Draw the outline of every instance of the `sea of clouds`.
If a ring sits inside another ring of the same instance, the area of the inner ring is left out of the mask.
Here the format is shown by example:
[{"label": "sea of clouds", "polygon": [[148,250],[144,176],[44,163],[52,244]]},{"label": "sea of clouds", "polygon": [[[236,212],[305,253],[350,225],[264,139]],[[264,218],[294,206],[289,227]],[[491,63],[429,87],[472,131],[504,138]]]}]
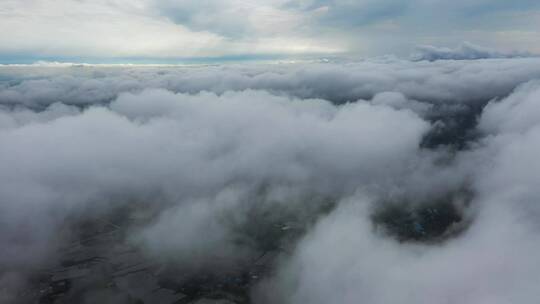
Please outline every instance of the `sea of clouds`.
[{"label": "sea of clouds", "polygon": [[[276,217],[316,218],[267,278],[253,288],[253,303],[475,303],[535,303],[540,297],[540,224],[540,58],[419,61],[407,61],[389,57],[353,62],[328,62],[186,66],[120,66],[58,65],[0,66],[0,303],[16,302],[18,292],[32,272],[53,263],[56,249],[69,238],[69,229],[86,219],[107,217],[119,210],[143,208],[152,214],[152,220],[132,231],[127,239],[152,259],[205,268],[218,258],[226,266],[261,254],[241,230],[252,223],[253,212]],[[441,243],[401,242],[373,226],[372,214],[381,205],[406,201],[415,204],[467,192],[470,198],[467,204],[457,204],[469,224],[466,230]],[[332,202],[333,209],[321,213],[325,203]]]}]

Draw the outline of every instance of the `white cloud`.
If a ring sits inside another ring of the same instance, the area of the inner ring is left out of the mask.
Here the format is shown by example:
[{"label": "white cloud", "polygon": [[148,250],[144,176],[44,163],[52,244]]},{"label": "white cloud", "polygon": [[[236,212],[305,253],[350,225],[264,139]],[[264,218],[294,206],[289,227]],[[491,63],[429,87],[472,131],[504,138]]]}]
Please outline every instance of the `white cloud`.
[{"label": "white cloud", "polygon": [[540,91],[538,81],[534,81],[520,86],[512,95],[502,101],[494,101],[487,105],[482,116],[480,123],[480,128],[484,131],[490,133],[520,133],[527,132],[538,124],[538,118],[540,114],[540,109],[537,105],[537,101],[540,97]]},{"label": "white cloud", "polygon": [[[532,303],[540,296],[535,284],[540,279],[539,256],[531,254],[540,248],[538,217],[540,213],[538,185],[540,169],[536,160],[539,152],[540,120],[532,114],[526,118],[522,116],[528,111],[536,112],[532,102],[537,95],[538,83],[534,82],[521,87],[507,98],[489,105],[482,114],[481,126],[492,133],[471,151],[462,152],[452,170],[456,174],[463,165],[472,177],[470,185],[475,194],[473,205],[476,213],[469,228],[461,235],[442,244],[401,244],[389,237],[374,231],[370,217],[372,212],[371,205],[379,203],[376,198],[360,193],[344,200],[338,209],[322,221],[303,239],[291,260],[284,264],[278,276],[260,287],[260,301],[264,303],[275,301],[282,303],[356,303],[360,300],[375,303]],[[431,176],[427,175],[420,185],[426,185]]]},{"label": "white cloud", "polygon": [[[1,258],[4,265],[11,264],[14,269],[32,260],[42,261],[60,223],[85,212],[95,213],[113,209],[134,200],[155,203],[155,208],[160,208],[159,201],[175,205],[180,211],[166,216],[156,232],[179,225],[167,218],[177,213],[176,220],[190,210],[192,222],[182,222],[193,235],[178,233],[179,240],[166,240],[172,245],[156,247],[161,251],[179,250],[178,254],[195,250],[198,227],[222,209],[222,205],[203,207],[217,195],[236,185],[247,187],[247,192],[252,194],[265,184],[276,190],[293,186],[303,195],[335,195],[359,184],[367,186],[377,179],[383,181],[406,169],[407,159],[414,155],[427,124],[410,111],[397,111],[384,106],[373,106],[361,103],[339,106],[320,100],[295,100],[254,91],[226,93],[221,96],[209,93],[194,95],[175,94],[164,90],[147,90],[137,95],[123,94],[108,107],[97,106],[80,113],[67,112],[58,105],[51,106],[46,112],[35,114],[23,124],[16,123],[23,114],[19,111],[3,111],[2,116],[13,119],[14,123],[0,132],[3,149],[0,159],[2,166],[0,196],[7,204],[2,205],[2,240],[10,250]],[[223,229],[206,230],[209,235],[201,241],[201,246],[218,246]],[[14,243],[10,241],[14,236],[27,242]]]},{"label": "white cloud", "polygon": [[[534,58],[422,62],[380,58],[359,62],[175,67],[165,66],[0,66],[0,168],[0,227],[2,300],[11,301],[18,290],[25,289],[26,275],[38,265],[51,267],[55,250],[84,219],[111,217],[115,211],[149,213],[149,220],[127,233],[129,241],[154,261],[166,261],[187,267],[225,267],[251,259],[264,251],[249,232],[264,230],[262,218],[284,223],[290,215],[310,219],[302,239],[281,256],[279,267],[271,270],[275,275],[253,290],[257,303],[357,303],[360,299],[372,303],[531,303],[540,296],[535,285],[540,278],[539,258],[530,252],[538,252],[539,174],[540,125],[536,103],[538,95],[539,60]],[[411,208],[451,196],[467,224],[465,230],[442,242],[401,242],[374,226],[372,213],[390,203]],[[441,124],[451,125],[446,141],[463,140],[461,131],[474,133],[462,150],[455,146],[421,147],[426,135],[437,131]],[[336,204],[333,210],[320,211],[329,201]]]}]

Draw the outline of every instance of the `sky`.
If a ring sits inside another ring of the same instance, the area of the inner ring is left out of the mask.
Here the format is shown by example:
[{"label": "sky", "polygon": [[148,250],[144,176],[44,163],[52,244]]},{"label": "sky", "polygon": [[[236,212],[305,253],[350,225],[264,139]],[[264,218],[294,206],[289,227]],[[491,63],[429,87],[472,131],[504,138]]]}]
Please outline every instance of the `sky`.
[{"label": "sky", "polygon": [[[125,304],[158,302],[139,297],[149,285],[191,298],[190,292],[215,296],[233,284],[242,284],[243,303],[263,304],[354,304],[358,303],[535,304],[540,297],[540,162],[540,0],[0,0],[0,249],[0,303],[98,303]],[[115,227],[117,237],[86,238],[101,223]],[[139,259],[144,272],[130,271],[124,276],[118,270]],[[58,292],[61,280],[67,290]],[[67,281],[57,279],[75,274]]]},{"label": "sky", "polygon": [[466,42],[505,52],[540,53],[540,2],[533,0],[458,0],[454,1],[436,0],[191,0],[1,0],[0,6],[0,56],[0,63],[30,63],[38,60],[104,63],[135,62],[159,62],[264,59],[312,57],[358,57],[391,54],[407,57],[418,45],[440,47],[457,47]]}]

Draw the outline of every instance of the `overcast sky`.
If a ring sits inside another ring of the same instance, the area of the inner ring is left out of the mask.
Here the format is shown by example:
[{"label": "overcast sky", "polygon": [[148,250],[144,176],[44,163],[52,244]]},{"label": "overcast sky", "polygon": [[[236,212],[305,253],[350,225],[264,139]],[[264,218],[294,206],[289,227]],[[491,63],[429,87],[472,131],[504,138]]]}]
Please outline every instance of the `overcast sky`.
[{"label": "overcast sky", "polygon": [[406,56],[418,45],[455,46],[465,41],[506,52],[513,51],[540,53],[540,1],[535,0],[328,0],[0,0],[0,62],[30,62],[38,60],[84,60],[98,62],[145,60],[149,61],[206,58],[266,59],[311,56],[369,56],[387,54]]}]

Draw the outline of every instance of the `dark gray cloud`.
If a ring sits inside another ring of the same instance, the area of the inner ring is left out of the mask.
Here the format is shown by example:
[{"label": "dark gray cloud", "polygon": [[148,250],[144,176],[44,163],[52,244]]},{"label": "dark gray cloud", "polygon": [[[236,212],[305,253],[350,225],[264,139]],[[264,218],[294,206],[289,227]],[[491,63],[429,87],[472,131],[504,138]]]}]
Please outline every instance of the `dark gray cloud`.
[{"label": "dark gray cloud", "polygon": [[533,128],[537,125],[538,109],[536,102],[539,96],[538,81],[533,81],[521,85],[517,91],[502,102],[498,101],[494,101],[487,105],[480,121],[480,128],[485,132],[492,134],[513,132],[511,133],[521,133],[526,132]]}]

